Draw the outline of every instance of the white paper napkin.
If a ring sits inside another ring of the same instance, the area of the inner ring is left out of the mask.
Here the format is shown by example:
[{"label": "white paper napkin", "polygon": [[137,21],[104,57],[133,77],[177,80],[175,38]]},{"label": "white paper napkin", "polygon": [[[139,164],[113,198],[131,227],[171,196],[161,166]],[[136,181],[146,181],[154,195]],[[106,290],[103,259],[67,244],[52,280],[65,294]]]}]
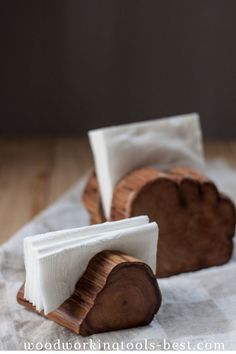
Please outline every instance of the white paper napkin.
[{"label": "white paper napkin", "polygon": [[106,249],[111,250],[117,250],[127,253],[140,259],[149,265],[155,273],[156,265],[157,237],[158,233],[156,223],[152,223],[143,225],[117,231],[108,232],[93,238],[88,241],[84,240],[71,247],[59,251],[53,254],[43,255],[38,257],[39,276],[41,293],[43,303],[43,307],[46,314],[56,309],[68,298],[72,295],[76,284],[88,265],[89,260],[99,252]]},{"label": "white paper napkin", "polygon": [[99,236],[103,237],[107,232],[117,231],[125,229],[126,230],[131,227],[137,227],[149,223],[149,218],[146,216],[139,216],[118,221],[114,222],[107,222],[102,224],[94,225],[87,227],[80,228],[75,230],[70,230],[67,238],[63,237],[63,233],[61,233],[55,237],[49,236],[44,241],[43,239],[35,241],[33,237],[32,245],[32,249],[35,255],[33,262],[34,266],[34,273],[35,275],[33,279],[34,284],[33,289],[33,297],[36,308],[39,311],[43,309],[43,305],[42,298],[40,294],[41,289],[40,288],[38,263],[36,258],[39,256],[42,257],[45,255],[51,255],[58,251],[63,250],[67,248],[71,248],[75,247],[83,241],[85,243],[92,239]]},{"label": "white paper napkin", "polygon": [[182,165],[194,167],[202,167],[204,161],[203,154],[202,139],[198,113],[184,115],[166,118],[105,128],[89,131],[89,138],[94,158],[103,207],[106,218],[109,219],[114,188],[120,179],[136,168],[155,164],[159,168],[167,168],[176,165]]},{"label": "white paper napkin", "polygon": [[42,309],[40,304],[38,286],[39,285],[36,265],[36,259],[39,251],[50,248],[52,252],[61,248],[65,248],[67,243],[74,240],[80,239],[83,237],[88,237],[105,232],[123,229],[148,223],[150,219],[146,216],[140,216],[114,222],[108,222],[101,224],[78,228],[64,230],[26,237],[24,240],[24,256],[26,273],[26,277],[24,295],[26,299],[34,304],[38,310]]},{"label": "white paper napkin", "polygon": [[49,313],[59,307],[66,299],[72,295],[76,283],[85,270],[90,259],[97,253],[106,249],[115,250],[119,250],[135,256],[150,265],[154,272],[156,267],[156,258],[158,231],[156,223],[148,223],[149,219],[145,216],[141,216],[120,221],[107,223],[74,229],[59,231],[42,235],[27,237],[24,244],[26,272],[25,298],[26,298],[35,305],[37,310],[44,310],[45,314]]}]

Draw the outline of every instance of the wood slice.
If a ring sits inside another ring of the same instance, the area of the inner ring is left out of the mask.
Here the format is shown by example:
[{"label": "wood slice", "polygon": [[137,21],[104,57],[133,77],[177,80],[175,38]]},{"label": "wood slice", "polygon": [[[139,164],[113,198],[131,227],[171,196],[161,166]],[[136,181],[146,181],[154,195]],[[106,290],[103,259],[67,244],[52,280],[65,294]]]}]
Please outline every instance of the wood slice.
[{"label": "wood slice", "polygon": [[[233,245],[232,239],[235,231],[235,208],[231,200],[226,196],[220,193],[212,181],[189,168],[175,168],[165,172],[150,168],[142,168],[132,172],[121,180],[114,190],[111,213],[111,221],[141,215],[148,215],[152,221],[157,221],[159,228],[159,235],[156,276],[165,277],[184,272],[194,271],[202,268],[219,265],[228,261],[232,255]],[[90,208],[92,219],[104,221],[104,214],[100,212],[101,206],[98,187],[95,180],[95,175],[93,175],[94,192],[96,196],[97,204],[95,208]],[[84,203],[87,208],[87,200],[95,197],[88,189],[89,181],[84,193]]]},{"label": "wood slice", "polygon": [[52,312],[45,316],[43,311],[38,312],[33,305],[24,299],[24,287],[22,286],[17,295],[17,299],[18,303],[35,312],[83,336],[91,335],[97,333],[146,325],[150,323],[157,312],[161,304],[161,294],[155,277],[150,267],[141,261],[133,257],[117,251],[104,251],[99,253],[91,259],[85,272],[76,285],[73,295],[62,304],[57,310]]}]

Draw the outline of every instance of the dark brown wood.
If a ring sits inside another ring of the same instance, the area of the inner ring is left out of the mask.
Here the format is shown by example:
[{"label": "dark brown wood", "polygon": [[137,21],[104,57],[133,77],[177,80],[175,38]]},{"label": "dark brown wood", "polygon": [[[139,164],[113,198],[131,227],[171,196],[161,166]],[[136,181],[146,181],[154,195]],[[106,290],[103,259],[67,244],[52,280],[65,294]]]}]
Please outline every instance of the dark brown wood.
[{"label": "dark brown wood", "polygon": [[157,312],[161,304],[161,294],[155,277],[149,266],[141,261],[133,257],[117,251],[104,251],[99,253],[91,259],[85,272],[76,285],[73,295],[62,304],[57,310],[52,312],[45,316],[43,311],[38,312],[33,305],[24,299],[24,287],[22,286],[17,295],[17,299],[18,303],[35,312],[83,336],[91,335],[97,333],[146,325],[150,323]]},{"label": "dark brown wood", "polygon": [[93,172],[86,185],[82,198],[83,198],[83,202],[91,216],[91,222],[92,224],[101,223],[105,221],[105,217],[104,215],[100,197],[99,188],[95,172]]},{"label": "dark brown wood", "polygon": [[[111,220],[116,220],[144,214],[148,215],[152,221],[156,221],[159,226],[159,236],[156,274],[159,278],[185,272],[194,271],[206,267],[220,265],[228,261],[232,254],[233,244],[232,240],[235,230],[235,207],[230,199],[218,191],[213,182],[191,169],[178,167],[166,172],[162,172],[151,168],[142,168],[134,171],[122,179],[114,190],[111,213]],[[88,187],[91,183],[90,179],[84,193],[84,201],[86,208],[90,198],[97,201],[96,207],[88,209],[91,214],[92,220],[104,219],[103,214],[100,215],[101,203],[96,186],[96,181],[93,175],[92,182],[94,187],[93,192]]]}]

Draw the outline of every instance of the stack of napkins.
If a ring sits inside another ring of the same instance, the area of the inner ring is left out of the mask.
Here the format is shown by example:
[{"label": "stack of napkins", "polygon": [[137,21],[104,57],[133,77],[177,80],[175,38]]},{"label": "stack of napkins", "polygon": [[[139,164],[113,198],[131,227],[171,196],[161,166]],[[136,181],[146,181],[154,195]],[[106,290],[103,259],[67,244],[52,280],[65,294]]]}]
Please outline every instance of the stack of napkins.
[{"label": "stack of napkins", "polygon": [[25,289],[24,297],[34,305],[38,311],[44,310],[45,314],[55,310],[68,298],[72,295],[78,280],[82,275],[86,268],[91,258],[103,250],[117,250],[134,256],[148,264],[155,273],[156,269],[156,257],[158,230],[156,223],[149,223],[148,216],[141,216],[119,221],[60,231],[43,234],[25,238],[24,241],[24,250],[26,274]]},{"label": "stack of napkins", "polygon": [[194,167],[202,167],[204,161],[201,132],[198,114],[194,113],[185,115],[167,118],[117,126],[89,131],[89,138],[93,153],[103,208],[107,220],[109,220],[114,187],[124,176],[136,168],[153,165],[161,169],[171,167],[175,165]]}]

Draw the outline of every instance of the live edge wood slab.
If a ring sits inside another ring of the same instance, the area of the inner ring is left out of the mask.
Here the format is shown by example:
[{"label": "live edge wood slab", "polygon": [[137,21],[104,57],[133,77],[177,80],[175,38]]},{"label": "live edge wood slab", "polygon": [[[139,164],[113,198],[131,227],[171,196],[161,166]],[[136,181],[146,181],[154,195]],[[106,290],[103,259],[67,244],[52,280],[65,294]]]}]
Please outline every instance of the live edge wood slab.
[{"label": "live edge wood slab", "polygon": [[[164,277],[212,266],[220,265],[228,261],[232,255],[233,245],[232,239],[235,231],[235,207],[231,200],[226,196],[220,193],[212,181],[192,169],[178,167],[165,172],[162,172],[152,168],[143,168],[135,170],[123,178],[114,189],[110,221],[141,215],[148,215],[152,221],[157,221],[159,228],[159,235],[156,276]],[[91,216],[91,223],[100,223],[105,221],[99,191],[96,175],[93,173],[84,190],[83,199],[84,204]]]},{"label": "live edge wood slab", "polygon": [[69,329],[74,332],[83,336],[91,335],[97,333],[122,329],[146,325],[150,323],[157,312],[161,304],[161,294],[154,274],[149,266],[141,261],[129,255],[116,251],[104,251],[99,253],[90,260],[86,270],[77,283],[73,295],[62,304],[57,310],[52,312],[45,316],[43,311],[38,312],[33,305],[24,299],[24,286],[22,286],[17,295],[17,299],[18,303],[35,312]]}]

